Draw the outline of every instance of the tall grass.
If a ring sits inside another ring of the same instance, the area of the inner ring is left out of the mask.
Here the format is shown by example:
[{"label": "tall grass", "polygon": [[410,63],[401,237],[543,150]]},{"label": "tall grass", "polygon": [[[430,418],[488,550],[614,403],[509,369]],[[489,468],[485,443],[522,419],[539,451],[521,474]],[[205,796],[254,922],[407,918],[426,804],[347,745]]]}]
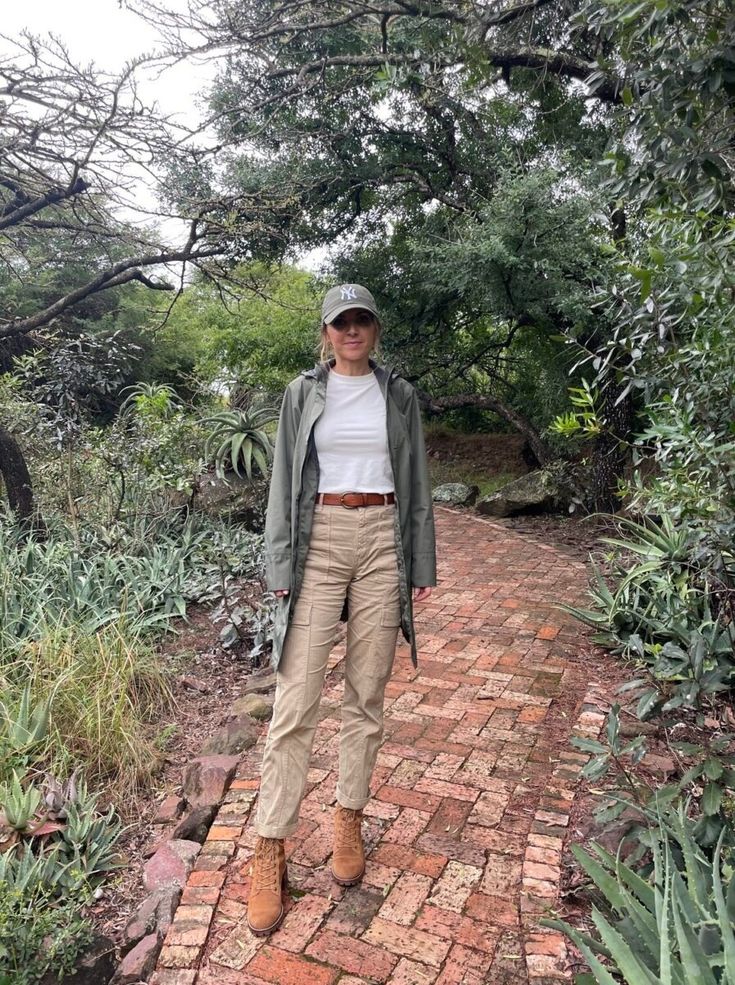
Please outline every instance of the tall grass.
[{"label": "tall grass", "polygon": [[27,683],[33,705],[50,701],[49,735],[38,757],[39,765],[63,777],[79,766],[92,786],[103,787],[107,802],[119,797],[121,804],[149,783],[160,762],[154,723],[173,708],[169,663],[154,648],[155,639],[169,627],[173,617],[185,615],[188,602],[217,599],[233,577],[251,575],[259,569],[262,539],[245,530],[212,521],[171,517],[151,523],[111,528],[71,526],[59,518],[52,519],[44,538],[33,537],[0,515],[0,688],[10,708],[17,705]]},{"label": "tall grass", "polygon": [[153,740],[151,724],[161,713],[170,712],[174,704],[170,683],[170,669],[152,646],[137,633],[127,620],[120,619],[90,633],[76,625],[47,625],[36,639],[21,644],[12,663],[6,666],[0,685],[11,700],[28,682],[33,701],[50,701],[49,736],[41,756],[44,765],[54,774],[65,775],[79,764],[93,785],[104,783],[107,795],[114,789],[134,793],[147,785],[160,764],[160,754]]}]

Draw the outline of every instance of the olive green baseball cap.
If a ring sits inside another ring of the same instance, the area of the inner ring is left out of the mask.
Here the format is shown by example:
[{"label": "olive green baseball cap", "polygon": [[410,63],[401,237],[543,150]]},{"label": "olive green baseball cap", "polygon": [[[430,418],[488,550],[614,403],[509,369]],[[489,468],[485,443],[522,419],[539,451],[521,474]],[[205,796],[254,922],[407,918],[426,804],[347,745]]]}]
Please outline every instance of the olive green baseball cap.
[{"label": "olive green baseball cap", "polygon": [[371,312],[375,317],[379,317],[376,303],[370,291],[363,286],[356,284],[342,284],[332,288],[327,292],[322,305],[322,323],[329,324],[341,313],[352,308],[363,308]]}]

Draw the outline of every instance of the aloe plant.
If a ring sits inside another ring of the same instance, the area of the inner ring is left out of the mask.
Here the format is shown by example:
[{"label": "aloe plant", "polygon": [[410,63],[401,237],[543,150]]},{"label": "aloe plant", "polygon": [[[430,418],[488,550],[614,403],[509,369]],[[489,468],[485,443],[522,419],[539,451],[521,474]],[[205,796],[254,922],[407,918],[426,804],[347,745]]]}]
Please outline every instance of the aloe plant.
[{"label": "aloe plant", "polygon": [[571,849],[602,900],[591,909],[596,936],[583,932],[560,920],[542,920],[543,924],[567,934],[583,955],[597,984],[607,985],[690,985],[735,985],[735,936],[732,923],[735,918],[735,878],[722,876],[722,832],[711,861],[695,843],[683,805],[645,833],[652,858],[652,872],[648,879],[595,843],[590,853],[576,845]]},{"label": "aloe plant", "polygon": [[205,418],[202,422],[212,428],[205,445],[205,457],[209,460],[213,459],[218,476],[223,476],[227,468],[231,468],[241,478],[243,468],[248,480],[252,481],[254,465],[266,477],[273,452],[273,446],[265,428],[276,420],[276,413],[274,409],[266,407],[255,411],[230,410]]}]

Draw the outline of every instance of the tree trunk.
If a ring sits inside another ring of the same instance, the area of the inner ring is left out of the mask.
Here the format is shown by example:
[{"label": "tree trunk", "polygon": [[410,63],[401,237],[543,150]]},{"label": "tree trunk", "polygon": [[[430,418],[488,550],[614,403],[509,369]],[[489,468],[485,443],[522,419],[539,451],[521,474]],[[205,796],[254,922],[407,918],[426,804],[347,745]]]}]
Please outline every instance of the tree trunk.
[{"label": "tree trunk", "polygon": [[4,428],[0,425],[0,472],[6,488],[10,506],[18,521],[24,523],[31,521],[34,513],[34,498],[31,478],[21,449],[14,437]]},{"label": "tree trunk", "polygon": [[593,479],[592,494],[595,507],[598,511],[614,512],[620,507],[620,499],[617,493],[617,483],[624,473],[628,460],[629,449],[626,442],[629,436],[632,422],[632,400],[629,394],[616,404],[625,384],[617,384],[609,381],[603,393],[602,420],[603,430],[595,444],[592,454],[592,475]]},{"label": "tree trunk", "polygon": [[419,395],[425,408],[435,413],[466,407],[474,407],[493,411],[507,421],[526,438],[529,447],[539,466],[544,466],[555,457],[548,446],[534,426],[519,413],[494,396],[475,394],[456,395],[434,398],[420,391]]}]

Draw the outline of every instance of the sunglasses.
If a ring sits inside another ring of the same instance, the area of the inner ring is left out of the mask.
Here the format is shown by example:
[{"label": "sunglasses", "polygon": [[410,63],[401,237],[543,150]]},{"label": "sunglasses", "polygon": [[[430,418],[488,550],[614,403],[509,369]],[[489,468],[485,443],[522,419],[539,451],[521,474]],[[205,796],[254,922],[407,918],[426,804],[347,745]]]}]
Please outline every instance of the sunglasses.
[{"label": "sunglasses", "polygon": [[351,325],[355,325],[358,329],[366,329],[372,327],[374,323],[374,317],[369,311],[361,311],[348,317],[344,314],[339,315],[330,323],[329,327],[333,328],[339,332],[346,331]]}]

